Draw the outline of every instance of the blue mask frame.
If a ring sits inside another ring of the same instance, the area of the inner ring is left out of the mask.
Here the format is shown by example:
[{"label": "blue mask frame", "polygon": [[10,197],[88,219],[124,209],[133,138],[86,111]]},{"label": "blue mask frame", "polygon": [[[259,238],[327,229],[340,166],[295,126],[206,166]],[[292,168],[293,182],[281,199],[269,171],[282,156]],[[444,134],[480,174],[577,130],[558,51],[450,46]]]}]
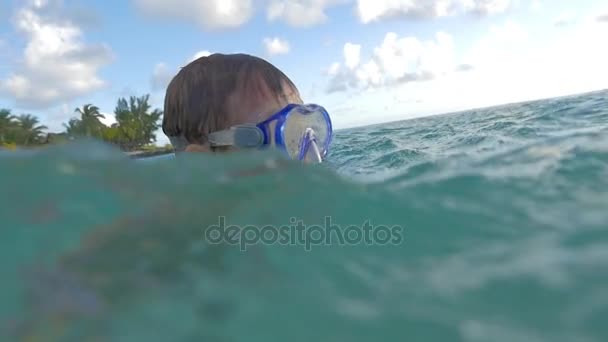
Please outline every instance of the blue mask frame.
[{"label": "blue mask frame", "polygon": [[[251,124],[237,125],[223,131],[213,132],[209,134],[209,141],[212,146],[234,146],[242,148],[258,148],[270,145],[271,141],[270,123],[276,120],[274,139],[275,145],[289,155],[285,141],[285,124],[289,115],[310,115],[314,113],[321,114],[327,126],[327,137],[323,145],[319,146],[321,157],[324,159],[328,153],[329,147],[333,136],[333,132],[331,120],[327,111],[321,106],[314,104],[300,105],[302,104],[289,104],[267,119],[256,124]],[[293,156],[301,161],[304,157],[305,149],[300,149],[299,156]],[[311,144],[308,140],[305,144]]]}]

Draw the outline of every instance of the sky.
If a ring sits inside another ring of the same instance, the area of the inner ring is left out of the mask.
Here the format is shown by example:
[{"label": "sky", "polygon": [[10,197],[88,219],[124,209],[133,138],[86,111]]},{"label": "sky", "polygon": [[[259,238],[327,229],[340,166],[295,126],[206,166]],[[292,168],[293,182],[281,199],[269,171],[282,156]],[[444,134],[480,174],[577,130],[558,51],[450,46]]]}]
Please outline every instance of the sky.
[{"label": "sky", "polygon": [[[572,94],[608,88],[608,1],[602,0],[219,0],[1,0],[0,5],[0,108],[11,108],[14,114],[28,113],[36,116],[53,131],[62,131],[62,124],[75,116],[74,109],[88,103],[98,106],[109,124],[113,121],[113,111],[119,98],[149,94],[152,107],[162,109],[166,85],[180,68],[196,58],[213,53],[246,53],[264,58],[285,72],[297,86],[305,102],[323,105],[329,111],[335,128],[345,128],[508,103]],[[158,144],[168,143],[167,138],[159,131]]]}]

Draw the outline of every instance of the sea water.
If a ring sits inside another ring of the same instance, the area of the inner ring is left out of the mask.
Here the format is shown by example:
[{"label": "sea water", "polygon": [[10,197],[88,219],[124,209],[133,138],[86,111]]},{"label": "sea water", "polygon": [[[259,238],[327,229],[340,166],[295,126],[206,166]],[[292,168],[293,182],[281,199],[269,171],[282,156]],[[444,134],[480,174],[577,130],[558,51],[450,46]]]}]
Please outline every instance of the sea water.
[{"label": "sea water", "polygon": [[216,156],[202,154],[131,161],[119,151],[98,143],[83,143],[32,151],[0,152],[0,341],[571,341],[608,341],[608,90],[589,94],[510,105],[338,131],[327,163],[320,166],[302,166],[272,152],[240,153]]}]

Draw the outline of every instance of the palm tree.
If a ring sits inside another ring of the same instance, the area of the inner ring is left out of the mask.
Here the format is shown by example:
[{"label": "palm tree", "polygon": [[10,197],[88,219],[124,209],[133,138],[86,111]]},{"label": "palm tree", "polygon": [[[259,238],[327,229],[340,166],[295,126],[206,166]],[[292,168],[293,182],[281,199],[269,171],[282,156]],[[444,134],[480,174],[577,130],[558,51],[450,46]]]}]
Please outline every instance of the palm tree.
[{"label": "palm tree", "polygon": [[70,136],[78,136],[83,135],[82,132],[82,125],[80,119],[75,118],[71,118],[67,124],[63,122],[63,126],[65,127],[67,135]]},{"label": "palm tree", "polygon": [[11,110],[7,109],[0,109],[0,129],[2,129],[14,123],[13,121],[15,118],[15,116],[11,114]]},{"label": "palm tree", "polygon": [[82,127],[86,136],[93,136],[100,137],[102,129],[104,125],[99,119],[101,118],[105,118],[103,114],[101,114],[98,107],[91,104],[86,104],[81,108],[76,108],[75,111],[76,113],[80,114],[81,119]]},{"label": "palm tree", "polygon": [[0,143],[4,143],[15,126],[15,116],[10,113],[12,112],[8,109],[0,109]]},{"label": "palm tree", "polygon": [[76,108],[75,111],[76,112],[80,114],[82,120],[93,119],[99,120],[99,118],[105,118],[103,114],[101,114],[98,107],[91,104],[86,104],[81,108]]},{"label": "palm tree", "polygon": [[23,145],[27,145],[34,142],[40,142],[43,134],[43,130],[47,129],[47,126],[42,125],[38,125],[39,121],[37,117],[29,114],[22,114],[17,117],[17,124],[21,132],[21,137],[20,141]]},{"label": "palm tree", "polygon": [[122,140],[122,144],[124,148],[129,149],[140,147],[156,140],[154,132],[160,127],[159,120],[163,112],[157,109],[150,112],[151,107],[149,103],[149,95],[145,95],[140,97],[130,97],[128,102],[125,98],[119,99],[115,111],[116,118]]}]

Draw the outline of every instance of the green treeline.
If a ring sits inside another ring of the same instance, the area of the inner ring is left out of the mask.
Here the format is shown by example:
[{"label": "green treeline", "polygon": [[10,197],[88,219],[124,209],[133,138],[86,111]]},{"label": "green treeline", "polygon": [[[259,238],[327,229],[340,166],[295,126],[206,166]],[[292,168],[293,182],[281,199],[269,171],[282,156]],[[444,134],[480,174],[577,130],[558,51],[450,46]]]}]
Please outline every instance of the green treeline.
[{"label": "green treeline", "polygon": [[104,124],[99,120],[105,118],[97,106],[86,104],[81,108],[75,108],[75,116],[64,124],[64,132],[56,133],[45,133],[48,127],[40,123],[38,117],[28,114],[15,115],[8,109],[0,109],[0,147],[11,148],[18,146],[34,146],[64,142],[82,137],[95,138],[119,146],[122,150],[129,151],[150,149],[150,145],[156,141],[155,131],[160,127],[160,120],[162,116],[162,111],[158,109],[152,109],[149,103],[149,94],[140,97],[120,98],[114,111],[116,122],[109,127]]}]

